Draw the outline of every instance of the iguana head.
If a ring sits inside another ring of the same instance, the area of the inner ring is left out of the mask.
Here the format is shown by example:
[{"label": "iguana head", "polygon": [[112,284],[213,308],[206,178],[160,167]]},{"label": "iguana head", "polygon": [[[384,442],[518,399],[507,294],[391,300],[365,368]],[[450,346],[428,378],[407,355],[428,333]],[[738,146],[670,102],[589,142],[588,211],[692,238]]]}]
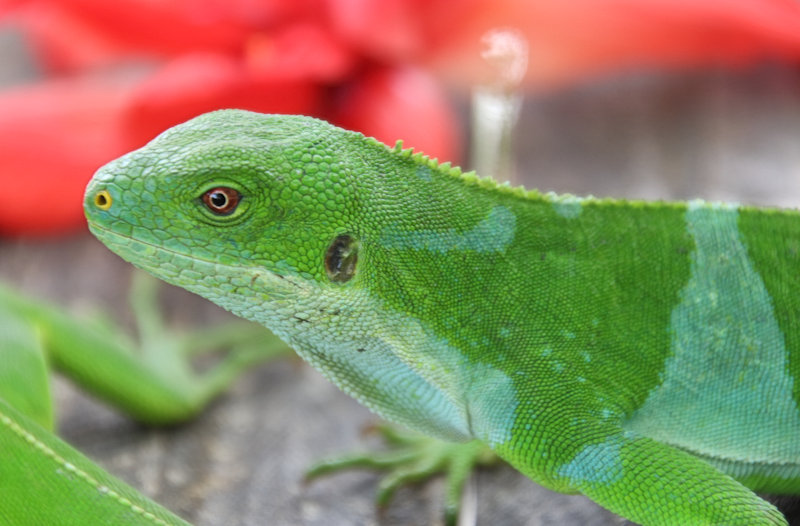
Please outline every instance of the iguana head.
[{"label": "iguana head", "polygon": [[[197,262],[259,269],[284,277],[333,286],[351,281],[355,274],[359,245],[353,231],[358,193],[350,171],[332,154],[348,147],[348,143],[364,137],[335,128],[322,121],[306,117],[256,114],[229,110],[204,115],[164,132],[146,146],[104,166],[96,174],[86,190],[85,207],[90,229],[121,256],[171,282],[184,286],[198,277],[192,271]],[[230,285],[241,278],[229,277]]]},{"label": "iguana head", "polygon": [[[382,189],[380,167],[392,163],[398,152],[356,133],[348,132],[312,118],[226,110],[203,115],[161,134],[146,146],[100,168],[86,189],[84,204],[90,230],[112,250],[125,259],[168,282],[200,294],[236,314],[266,325],[344,389],[384,415],[420,428],[426,425],[392,413],[398,399],[412,394],[420,400],[406,404],[419,420],[428,411],[443,411],[448,404],[434,384],[443,378],[421,378],[416,370],[419,353],[435,343],[425,329],[404,318],[404,312],[388,309],[374,293],[377,272],[365,272],[364,268],[376,268],[369,247],[403,202],[403,194],[393,187],[381,197],[386,206],[374,207],[376,187]],[[464,437],[464,425],[436,415],[428,431],[454,437]],[[417,403],[434,404],[433,408],[412,407]]]}]

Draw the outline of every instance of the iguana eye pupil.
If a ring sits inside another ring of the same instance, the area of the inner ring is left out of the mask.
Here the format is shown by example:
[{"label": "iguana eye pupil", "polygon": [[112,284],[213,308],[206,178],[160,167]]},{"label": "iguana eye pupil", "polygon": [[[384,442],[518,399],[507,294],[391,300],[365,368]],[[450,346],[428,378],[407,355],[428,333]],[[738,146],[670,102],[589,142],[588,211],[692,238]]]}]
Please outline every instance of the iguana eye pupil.
[{"label": "iguana eye pupil", "polygon": [[336,237],[332,242],[327,250],[325,258],[325,267],[328,278],[335,282],[345,282],[350,280],[355,273],[358,256],[358,243],[356,239],[347,234],[343,234]]},{"label": "iguana eye pupil", "polygon": [[224,207],[227,203],[227,198],[224,193],[216,192],[210,195],[210,200],[212,204],[216,207],[220,208]]},{"label": "iguana eye pupil", "polygon": [[238,205],[242,195],[235,189],[227,187],[216,187],[204,193],[202,197],[202,201],[210,211],[217,215],[225,216],[233,213]]}]

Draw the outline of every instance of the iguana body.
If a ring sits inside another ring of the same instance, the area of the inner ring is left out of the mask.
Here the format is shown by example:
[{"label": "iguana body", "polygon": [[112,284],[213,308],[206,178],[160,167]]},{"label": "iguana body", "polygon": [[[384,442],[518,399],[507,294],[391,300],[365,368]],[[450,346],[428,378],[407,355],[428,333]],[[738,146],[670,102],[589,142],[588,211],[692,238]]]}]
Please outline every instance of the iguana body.
[{"label": "iguana body", "polygon": [[800,494],[800,214],[793,212],[701,203],[649,203],[563,197],[509,188],[310,118],[225,111],[205,115],[166,132],[145,147],[101,168],[87,189],[86,206],[91,230],[116,253],[167,281],[199,293],[235,313],[268,326],[342,388],[384,417],[446,440],[463,441],[479,438],[530,478],[557,491],[584,493],[605,507],[642,524],[786,524],[777,510],[748,490]]}]

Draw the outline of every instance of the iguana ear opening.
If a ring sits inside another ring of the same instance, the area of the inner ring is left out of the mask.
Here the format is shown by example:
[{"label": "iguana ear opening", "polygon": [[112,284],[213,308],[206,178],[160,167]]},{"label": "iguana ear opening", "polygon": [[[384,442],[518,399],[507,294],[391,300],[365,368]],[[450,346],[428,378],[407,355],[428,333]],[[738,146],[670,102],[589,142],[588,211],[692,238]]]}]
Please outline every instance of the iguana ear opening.
[{"label": "iguana ear opening", "polygon": [[330,280],[334,282],[343,283],[349,281],[355,273],[357,264],[358,257],[359,243],[355,238],[348,234],[341,234],[336,237],[327,249],[324,262],[326,272]]}]

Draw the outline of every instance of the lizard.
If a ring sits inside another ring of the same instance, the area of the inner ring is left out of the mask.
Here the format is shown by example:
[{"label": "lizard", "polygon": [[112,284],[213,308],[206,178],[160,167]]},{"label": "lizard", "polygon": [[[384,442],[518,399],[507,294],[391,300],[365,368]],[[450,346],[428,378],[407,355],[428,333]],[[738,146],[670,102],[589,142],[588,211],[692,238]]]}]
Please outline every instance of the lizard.
[{"label": "lizard", "polygon": [[559,492],[584,494],[605,508],[644,526],[679,524],[786,525],[783,515],[753,492],[800,494],[800,272],[800,213],[705,201],[653,202],[559,195],[500,184],[402,147],[391,146],[312,118],[222,110],[194,118],[159,135],[147,145],[100,168],[87,187],[83,204],[91,232],[122,258],[164,280],[205,297],[240,316],[265,325],[338,386],[384,418],[446,441],[465,444],[482,443],[534,481]]}]

